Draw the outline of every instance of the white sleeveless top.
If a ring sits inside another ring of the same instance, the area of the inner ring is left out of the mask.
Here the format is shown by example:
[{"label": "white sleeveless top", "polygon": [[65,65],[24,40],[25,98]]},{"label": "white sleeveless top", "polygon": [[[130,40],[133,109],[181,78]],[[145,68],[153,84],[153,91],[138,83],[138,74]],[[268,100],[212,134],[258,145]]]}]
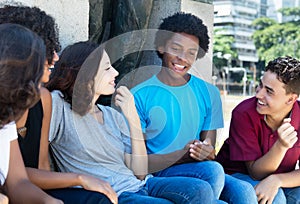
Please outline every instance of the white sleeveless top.
[{"label": "white sleeveless top", "polygon": [[10,142],[13,140],[17,139],[17,133],[16,126],[15,122],[11,122],[3,127],[4,128],[0,129],[0,164],[0,185],[3,185],[7,176],[9,167],[10,149]]}]

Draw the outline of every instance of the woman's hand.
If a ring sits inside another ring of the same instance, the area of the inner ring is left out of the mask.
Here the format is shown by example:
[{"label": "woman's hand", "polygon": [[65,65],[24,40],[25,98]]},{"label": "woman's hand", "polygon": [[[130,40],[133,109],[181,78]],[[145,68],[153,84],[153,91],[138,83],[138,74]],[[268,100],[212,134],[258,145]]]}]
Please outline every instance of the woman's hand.
[{"label": "woman's hand", "polygon": [[123,86],[120,86],[116,91],[115,102],[116,106],[120,107],[122,111],[126,118],[129,118],[131,114],[130,114],[133,110],[137,110],[135,108],[134,98],[130,91],[129,91],[127,87]]},{"label": "woman's hand", "polygon": [[44,202],[47,204],[64,204],[64,202],[55,198],[52,197],[48,199]]},{"label": "woman's hand", "polygon": [[9,202],[9,201],[8,197],[3,194],[0,193],[0,204],[8,204]]},{"label": "woman's hand", "polygon": [[108,197],[112,203],[117,204],[118,202],[118,197],[116,193],[112,188],[108,182],[101,180],[92,176],[85,175],[81,175],[79,176],[80,182],[82,187],[87,190],[94,191],[102,193]]}]

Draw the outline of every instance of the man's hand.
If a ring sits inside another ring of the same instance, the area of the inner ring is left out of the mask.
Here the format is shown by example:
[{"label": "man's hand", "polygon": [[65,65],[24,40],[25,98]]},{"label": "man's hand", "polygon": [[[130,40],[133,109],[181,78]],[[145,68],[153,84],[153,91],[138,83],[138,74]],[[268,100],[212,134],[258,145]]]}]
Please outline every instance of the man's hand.
[{"label": "man's hand", "polygon": [[257,198],[259,204],[272,204],[273,201],[277,193],[280,186],[280,180],[275,176],[277,175],[271,175],[264,179],[260,182],[254,187],[256,192]]},{"label": "man's hand", "polygon": [[279,127],[277,131],[278,131],[279,138],[278,139],[279,143],[283,146],[282,147],[286,148],[290,149],[289,148],[293,147],[293,146],[296,142],[298,140],[297,133],[294,128],[290,123],[291,119],[290,118],[286,118],[283,120],[283,124]]},{"label": "man's hand", "polygon": [[205,140],[202,142],[198,140],[195,140],[193,144],[190,144],[190,148],[189,153],[190,151],[190,157],[198,161],[209,160],[214,160],[215,158],[215,151],[214,147]]}]

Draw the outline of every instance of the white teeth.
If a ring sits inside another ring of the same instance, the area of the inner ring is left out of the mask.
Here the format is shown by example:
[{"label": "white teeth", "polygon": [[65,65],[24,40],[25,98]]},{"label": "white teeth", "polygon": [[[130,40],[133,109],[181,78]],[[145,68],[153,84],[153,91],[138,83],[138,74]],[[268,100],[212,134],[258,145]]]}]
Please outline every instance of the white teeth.
[{"label": "white teeth", "polygon": [[260,105],[264,105],[266,104],[261,101],[259,99],[258,102]]},{"label": "white teeth", "polygon": [[185,66],[177,64],[173,64],[180,69],[183,69]]}]

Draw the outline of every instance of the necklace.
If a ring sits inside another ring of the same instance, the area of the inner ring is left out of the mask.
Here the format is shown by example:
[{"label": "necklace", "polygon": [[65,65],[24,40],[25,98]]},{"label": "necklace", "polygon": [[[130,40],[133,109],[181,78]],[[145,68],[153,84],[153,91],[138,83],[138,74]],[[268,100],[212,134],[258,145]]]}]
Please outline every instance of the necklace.
[{"label": "necklace", "polygon": [[27,130],[27,128],[25,127],[24,127],[17,128],[17,131],[20,136],[25,137]]}]

